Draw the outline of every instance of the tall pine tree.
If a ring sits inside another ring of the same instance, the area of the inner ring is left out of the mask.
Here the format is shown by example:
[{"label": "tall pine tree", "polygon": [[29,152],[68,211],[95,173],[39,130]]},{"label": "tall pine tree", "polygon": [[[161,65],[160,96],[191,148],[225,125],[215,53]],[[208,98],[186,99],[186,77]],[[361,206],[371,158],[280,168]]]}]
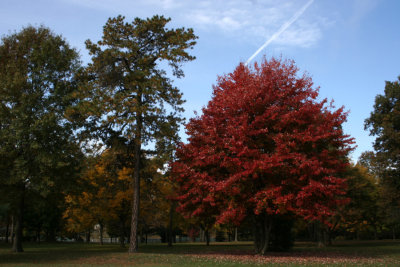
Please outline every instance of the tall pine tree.
[{"label": "tall pine tree", "polygon": [[[110,18],[104,26],[102,39],[95,44],[89,40],[85,43],[92,57],[92,61],[87,68],[88,80],[85,90],[81,92],[84,100],[71,115],[86,121],[89,131],[104,144],[109,147],[118,146],[124,147],[134,163],[131,167],[135,170],[133,176],[134,188],[130,242],[129,252],[137,252],[137,235],[139,211],[140,173],[141,168],[140,161],[143,146],[150,143],[155,143],[156,150],[161,153],[169,150],[171,146],[177,139],[177,132],[182,119],[179,114],[183,111],[181,106],[183,102],[181,93],[172,83],[166,71],[161,68],[169,65],[172,69],[172,74],[178,78],[185,76],[180,64],[195,59],[186,51],[193,48],[196,37],[191,29],[180,28],[174,29],[167,29],[166,24],[171,20],[160,16],[156,16],[146,19],[135,18],[131,23],[125,22],[125,17],[119,16],[115,18]],[[82,118],[78,115],[85,114]]]}]

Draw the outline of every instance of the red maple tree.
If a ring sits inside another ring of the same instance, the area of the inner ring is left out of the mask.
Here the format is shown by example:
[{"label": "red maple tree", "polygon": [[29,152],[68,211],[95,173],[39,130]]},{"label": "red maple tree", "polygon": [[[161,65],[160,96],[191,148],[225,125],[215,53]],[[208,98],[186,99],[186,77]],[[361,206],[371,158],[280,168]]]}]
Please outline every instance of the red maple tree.
[{"label": "red maple tree", "polygon": [[352,147],[353,139],[343,133],[341,124],[346,120],[347,114],[342,108],[336,109],[325,100],[318,101],[318,89],[313,89],[313,82],[308,75],[297,76],[298,70],[293,61],[272,59],[250,68],[240,63],[233,73],[218,78],[218,84],[214,87],[212,99],[203,110],[203,114],[192,119],[186,126],[189,142],[180,146],[177,152],[177,160],[173,165],[174,178],[179,186],[177,197],[179,204],[178,210],[188,216],[219,223],[239,223],[247,216],[254,216],[256,252],[264,254],[268,248],[274,217],[289,214],[297,215],[311,221],[319,221],[325,223],[339,205],[345,201],[345,180],[340,175],[348,164],[347,156]]}]

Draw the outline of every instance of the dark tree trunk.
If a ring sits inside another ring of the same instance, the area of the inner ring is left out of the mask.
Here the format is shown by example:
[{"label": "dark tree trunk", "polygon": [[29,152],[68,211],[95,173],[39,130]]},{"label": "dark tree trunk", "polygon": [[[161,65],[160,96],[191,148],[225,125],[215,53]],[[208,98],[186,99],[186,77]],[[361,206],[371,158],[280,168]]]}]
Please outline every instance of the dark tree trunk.
[{"label": "dark tree trunk", "polygon": [[90,243],[91,231],[89,228],[88,231],[86,233],[86,243]]},{"label": "dark tree trunk", "polygon": [[266,216],[264,217],[263,228],[264,242],[261,253],[263,255],[265,255],[268,250],[270,241],[270,235],[272,227],[272,220],[268,217],[270,216]]},{"label": "dark tree trunk", "polygon": [[121,223],[120,232],[119,243],[120,241],[120,247],[125,247],[125,225],[122,219],[120,222]]},{"label": "dark tree trunk", "polygon": [[169,219],[168,232],[168,246],[171,247],[172,247],[173,237],[172,239],[173,233],[173,215],[174,203],[171,203],[169,215]]},{"label": "dark tree trunk", "polygon": [[[199,236],[200,242],[204,242],[205,241],[205,237],[203,228],[201,226]],[[194,240],[196,239],[194,238],[193,238]]]},{"label": "dark tree trunk", "polygon": [[209,230],[210,229],[206,228],[205,233],[206,245],[209,246],[210,244],[210,237]]},{"label": "dark tree trunk", "polygon": [[11,226],[10,235],[11,243],[13,246],[14,242],[15,226],[15,217],[13,214],[11,217]]},{"label": "dark tree trunk", "polygon": [[332,231],[330,229],[326,229],[324,232],[326,237],[325,240],[325,241],[328,246],[331,246],[333,244],[332,241]]},{"label": "dark tree trunk", "polygon": [[[139,114],[136,119],[137,125],[137,135],[135,138],[134,151],[135,155],[134,182],[134,189],[132,205],[132,214],[131,227],[130,240],[129,253],[133,253],[138,251],[138,232],[137,234],[138,228],[139,213],[140,201],[140,172],[141,144],[142,138],[141,134],[142,128],[142,118]],[[141,93],[138,96],[138,105],[141,106],[142,98]]]},{"label": "dark tree trunk", "polygon": [[40,235],[41,233],[41,226],[38,226],[37,230],[36,228],[36,242],[40,243],[41,239]]},{"label": "dark tree trunk", "polygon": [[125,246],[125,237],[121,235],[119,238],[120,247],[124,248]]},{"label": "dark tree trunk", "polygon": [[396,238],[395,230],[395,226],[393,226],[392,231],[392,237],[394,241]]},{"label": "dark tree trunk", "polygon": [[376,222],[374,225],[374,239],[376,240],[380,239],[378,237],[378,228]]},{"label": "dark tree trunk", "polygon": [[51,242],[55,242],[56,240],[56,234],[55,229],[51,228],[50,230],[49,228],[46,232],[46,241]]},{"label": "dark tree trunk", "polygon": [[310,240],[311,241],[316,242],[317,240],[315,229],[315,223],[308,223],[307,226],[308,233]]},{"label": "dark tree trunk", "polygon": [[20,187],[19,200],[18,207],[16,213],[15,236],[14,238],[12,251],[15,252],[23,252],[22,243],[22,236],[23,220],[24,204],[25,190],[25,186],[24,184]]},{"label": "dark tree trunk", "polygon": [[262,239],[262,234],[260,230],[261,229],[261,225],[260,221],[259,216],[254,216],[253,221],[253,235],[254,239],[255,253],[258,254],[261,252],[261,248],[263,240]]},{"label": "dark tree trunk", "polygon": [[103,245],[103,232],[104,230],[103,223],[98,224],[100,225],[99,232],[100,230],[100,245]]},{"label": "dark tree trunk", "polygon": [[261,217],[261,215],[254,217],[254,221],[253,226],[254,224],[253,233],[254,237],[255,253],[257,254],[261,254],[262,248],[264,244],[265,237],[264,232],[263,221]]},{"label": "dark tree trunk", "polygon": [[326,237],[325,230],[321,226],[319,222],[318,221],[315,225],[315,227],[317,234],[317,246],[321,248],[322,247],[326,247]]},{"label": "dark tree trunk", "polygon": [[259,215],[254,217],[254,227],[253,232],[254,236],[255,252],[258,254],[265,255],[269,248],[271,230],[272,228],[272,219],[267,215]]},{"label": "dark tree trunk", "polygon": [[235,237],[234,241],[237,242],[238,242],[238,230],[236,226],[235,229]]},{"label": "dark tree trunk", "polygon": [[6,227],[5,239],[5,243],[9,243],[9,232],[10,228],[9,230],[10,226],[10,217],[8,214],[7,218]]}]

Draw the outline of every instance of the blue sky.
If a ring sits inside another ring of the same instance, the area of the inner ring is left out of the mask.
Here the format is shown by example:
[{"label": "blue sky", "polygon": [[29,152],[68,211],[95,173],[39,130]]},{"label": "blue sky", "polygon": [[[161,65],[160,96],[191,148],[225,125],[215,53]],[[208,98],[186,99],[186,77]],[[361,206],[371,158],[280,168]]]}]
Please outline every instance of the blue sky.
[{"label": "blue sky", "polygon": [[[192,27],[199,38],[193,53],[198,59],[183,66],[186,76],[174,82],[182,91],[186,100],[185,107],[185,118],[193,117],[195,111],[199,111],[211,99],[212,85],[216,83],[217,76],[231,72],[240,62],[244,62],[309,0],[234,0],[228,1],[208,0],[36,0],[0,0],[0,35],[5,36],[30,24],[34,26],[44,25],[52,29],[55,33],[63,35],[71,45],[79,50],[85,63],[90,61],[84,46],[85,39],[100,40],[103,26],[108,18],[123,14],[130,22],[135,17],[150,17],[156,14],[172,17],[169,27]],[[373,108],[375,96],[383,92],[386,80],[394,81],[400,74],[400,0],[315,0],[303,14],[293,24],[258,55],[254,60],[260,60],[263,55],[294,59],[301,72],[305,71],[311,75],[316,86],[320,86],[320,97],[335,101],[337,107],[344,105],[349,112],[348,122],[344,126],[345,132],[356,139],[357,148],[351,156],[355,161],[361,152],[372,149],[373,138],[364,129],[363,125]]]}]

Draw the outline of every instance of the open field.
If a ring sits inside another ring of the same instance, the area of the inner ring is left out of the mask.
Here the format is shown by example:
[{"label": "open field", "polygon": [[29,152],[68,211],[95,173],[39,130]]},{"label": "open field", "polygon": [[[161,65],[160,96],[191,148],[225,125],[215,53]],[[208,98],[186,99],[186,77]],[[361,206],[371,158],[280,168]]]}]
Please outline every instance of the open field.
[{"label": "open field", "polygon": [[213,243],[208,247],[203,244],[197,243],[175,244],[171,249],[163,244],[141,245],[139,254],[129,255],[126,249],[121,248],[117,245],[105,245],[77,243],[24,243],[25,252],[18,254],[10,252],[10,247],[3,243],[0,246],[0,266],[31,266],[35,265],[70,266],[78,265],[83,266],[94,266],[98,265],[109,266],[125,266],[129,265],[138,266],[400,266],[400,241],[378,241],[350,242],[337,242],[334,246],[326,248],[318,248],[312,243],[297,243],[291,252],[271,253],[265,256],[254,255],[252,251],[252,244],[247,242],[231,243]]}]

